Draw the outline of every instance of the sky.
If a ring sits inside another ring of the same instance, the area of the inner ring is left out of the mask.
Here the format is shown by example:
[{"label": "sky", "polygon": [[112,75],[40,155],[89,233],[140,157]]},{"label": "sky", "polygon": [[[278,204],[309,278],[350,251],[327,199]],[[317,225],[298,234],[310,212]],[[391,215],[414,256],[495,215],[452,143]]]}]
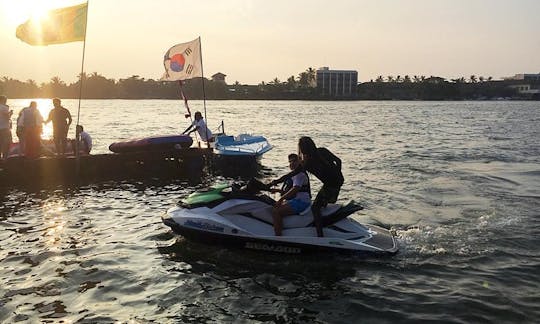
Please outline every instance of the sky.
[{"label": "sky", "polygon": [[[520,73],[540,73],[540,0],[326,0],[213,0],[195,1],[173,0],[90,0],[89,5],[84,71],[88,73],[96,72],[108,78],[120,79],[136,75],[148,79],[159,79],[163,73],[163,55],[171,46],[201,37],[204,74],[206,78],[218,72],[226,74],[227,83],[256,84],[276,78],[282,81],[311,67],[316,69],[325,66],[331,69],[358,70],[359,82],[366,82],[379,76],[432,75],[449,79],[474,75],[498,79]],[[43,10],[79,4],[82,0],[0,0],[0,77],[46,82],[56,75],[68,83],[74,81],[81,70],[83,42],[44,46],[30,46],[15,37],[15,27]]]}]

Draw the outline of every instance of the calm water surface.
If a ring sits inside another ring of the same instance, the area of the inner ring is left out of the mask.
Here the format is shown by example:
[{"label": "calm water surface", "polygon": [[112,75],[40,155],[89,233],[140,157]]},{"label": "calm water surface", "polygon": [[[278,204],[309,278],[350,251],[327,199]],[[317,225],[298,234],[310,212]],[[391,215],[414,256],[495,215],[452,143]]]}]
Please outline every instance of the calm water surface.
[{"label": "calm water surface", "polygon": [[[264,156],[262,178],[271,179],[287,170],[287,154],[295,151],[298,137],[306,134],[341,157],[346,180],[339,200],[355,199],[367,207],[356,219],[397,229],[401,252],[392,258],[372,259],[327,255],[316,257],[269,255],[259,252],[232,250],[189,242],[174,234],[161,223],[160,215],[190,192],[226,179],[207,178],[197,187],[183,181],[107,182],[76,188],[0,189],[0,322],[129,322],[316,322],[341,323],[366,322],[537,322],[540,314],[540,102],[345,102],[207,101],[208,121],[213,130],[223,119],[228,133],[263,133],[276,147]],[[94,138],[95,153],[106,153],[111,142],[134,137],[177,133],[188,127],[180,101],[157,101],[94,100],[82,102],[80,121]],[[29,100],[13,100],[8,102],[17,113]],[[64,104],[76,116],[77,101],[65,100]],[[51,107],[48,100],[38,103],[45,114]],[[202,108],[202,101],[191,102],[193,112]],[[314,190],[321,184],[313,178]]]}]

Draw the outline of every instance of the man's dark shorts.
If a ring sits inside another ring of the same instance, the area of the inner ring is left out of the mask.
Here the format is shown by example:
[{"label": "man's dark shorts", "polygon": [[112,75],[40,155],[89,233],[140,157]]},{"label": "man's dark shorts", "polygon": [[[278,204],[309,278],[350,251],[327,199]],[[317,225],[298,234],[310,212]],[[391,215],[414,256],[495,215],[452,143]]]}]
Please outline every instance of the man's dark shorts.
[{"label": "man's dark shorts", "polygon": [[65,141],[67,137],[68,131],[68,127],[60,127],[62,128],[54,129],[53,130],[53,137],[54,141]]},{"label": "man's dark shorts", "polygon": [[324,185],[318,193],[313,203],[313,207],[317,207],[319,208],[324,207],[329,203],[334,203],[336,202],[339,195],[340,189],[340,187],[332,187]]}]

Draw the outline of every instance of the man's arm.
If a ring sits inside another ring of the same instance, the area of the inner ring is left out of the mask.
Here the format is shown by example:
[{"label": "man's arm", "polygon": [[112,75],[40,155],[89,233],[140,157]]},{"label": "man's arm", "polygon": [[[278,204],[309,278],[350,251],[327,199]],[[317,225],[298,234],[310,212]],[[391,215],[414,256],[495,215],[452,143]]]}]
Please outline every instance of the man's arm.
[{"label": "man's arm", "polygon": [[342,162],[340,158],[339,158],[335,155],[329,150],[325,148],[323,148],[323,149],[327,155],[329,161],[334,164],[341,170]]},{"label": "man's arm", "polygon": [[191,126],[187,126],[189,127],[185,129],[182,133],[182,134],[186,134],[186,132],[189,132],[187,131],[191,129],[193,125],[189,125]]},{"label": "man's arm", "polygon": [[46,124],[48,123],[52,120],[52,116],[53,112],[52,109],[49,113],[48,118],[44,121],[42,122]]},{"label": "man's arm", "polygon": [[72,121],[72,117],[70,112],[68,112],[70,111],[66,109],[67,113],[68,123],[68,127],[71,125]]},{"label": "man's arm", "polygon": [[298,192],[299,192],[300,188],[301,187],[295,186],[289,190],[289,191],[282,195],[278,201],[275,203],[278,205],[280,205],[287,199],[295,197]]},{"label": "man's arm", "polygon": [[275,185],[283,182],[287,179],[294,176],[302,171],[302,166],[298,166],[297,168],[290,172],[277,179],[270,182],[270,186],[274,186]]}]

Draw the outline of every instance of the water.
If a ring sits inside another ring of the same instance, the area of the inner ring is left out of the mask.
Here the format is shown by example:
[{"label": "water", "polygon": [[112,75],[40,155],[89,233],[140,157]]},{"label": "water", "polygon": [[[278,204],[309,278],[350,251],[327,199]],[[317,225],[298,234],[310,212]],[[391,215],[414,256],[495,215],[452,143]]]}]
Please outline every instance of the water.
[{"label": "water", "polygon": [[[300,135],[311,135],[318,145],[325,146],[342,158],[346,181],[339,200],[357,199],[367,207],[356,219],[396,229],[401,252],[391,258],[373,259],[328,255],[313,257],[268,255],[261,252],[232,250],[189,242],[173,234],[161,222],[160,215],[189,192],[225,179],[207,178],[197,187],[183,181],[107,182],[76,188],[51,188],[39,190],[3,189],[0,193],[0,322],[74,322],[278,322],[376,323],[434,321],[470,323],[487,322],[536,322],[540,315],[540,145],[540,102],[299,102],[277,101],[208,101],[208,117],[212,130],[223,120],[228,133],[263,133],[276,147],[263,158],[263,178],[273,179],[287,170],[287,154],[296,151],[296,141]],[[82,102],[81,122],[94,139],[95,153],[105,153],[110,142],[133,137],[175,133],[188,127],[180,101],[145,101],[97,100]],[[16,113],[28,100],[9,101]],[[64,100],[65,106],[75,113],[76,101]],[[51,107],[48,100],[38,102],[44,112]],[[202,102],[191,102],[192,111],[202,109]],[[321,184],[313,179],[315,191]]]}]

